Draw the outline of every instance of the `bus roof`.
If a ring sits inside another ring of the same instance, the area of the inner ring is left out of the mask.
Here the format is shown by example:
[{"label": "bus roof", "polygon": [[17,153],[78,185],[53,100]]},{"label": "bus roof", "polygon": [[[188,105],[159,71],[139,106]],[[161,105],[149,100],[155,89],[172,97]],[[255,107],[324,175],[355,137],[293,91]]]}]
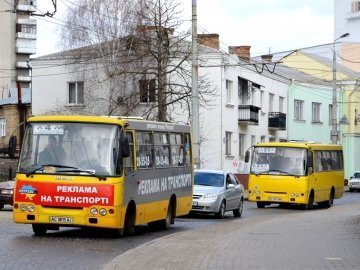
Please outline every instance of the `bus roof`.
[{"label": "bus roof", "polygon": [[313,142],[297,141],[290,141],[286,142],[275,142],[259,143],[254,146],[257,147],[291,147],[304,148],[309,149],[307,148],[318,149],[339,150],[342,150],[342,146],[341,145],[329,144],[317,143]]},{"label": "bus roof", "polygon": [[28,122],[71,122],[88,123],[92,123],[115,124],[125,126],[139,130],[169,131],[180,132],[190,132],[190,125],[185,125],[166,122],[161,122],[146,120],[140,117],[113,116],[100,116],[78,115],[42,115],[40,116],[32,116],[28,118]]}]

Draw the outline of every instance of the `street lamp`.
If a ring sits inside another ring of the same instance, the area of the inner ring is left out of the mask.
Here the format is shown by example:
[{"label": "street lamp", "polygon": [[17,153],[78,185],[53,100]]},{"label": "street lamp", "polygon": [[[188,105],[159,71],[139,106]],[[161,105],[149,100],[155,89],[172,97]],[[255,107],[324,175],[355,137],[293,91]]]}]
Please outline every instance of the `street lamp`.
[{"label": "street lamp", "polygon": [[333,41],[333,82],[332,80],[333,88],[333,95],[332,114],[332,121],[331,140],[332,144],[337,144],[338,139],[337,120],[337,100],[336,81],[336,59],[335,42],[338,40],[346,37],[349,36],[349,33],[345,33]]}]

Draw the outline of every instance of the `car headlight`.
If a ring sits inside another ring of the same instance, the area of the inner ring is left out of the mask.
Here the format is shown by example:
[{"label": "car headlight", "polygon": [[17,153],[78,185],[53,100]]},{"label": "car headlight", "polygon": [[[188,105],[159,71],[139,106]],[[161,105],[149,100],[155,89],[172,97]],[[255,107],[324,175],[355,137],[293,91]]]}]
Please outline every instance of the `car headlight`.
[{"label": "car headlight", "polygon": [[13,190],[9,189],[3,189],[2,191],[1,189],[1,194],[5,194],[9,195],[13,194]]},{"label": "car headlight", "polygon": [[208,201],[215,201],[217,198],[217,194],[206,194],[202,196],[201,199],[201,200]]}]

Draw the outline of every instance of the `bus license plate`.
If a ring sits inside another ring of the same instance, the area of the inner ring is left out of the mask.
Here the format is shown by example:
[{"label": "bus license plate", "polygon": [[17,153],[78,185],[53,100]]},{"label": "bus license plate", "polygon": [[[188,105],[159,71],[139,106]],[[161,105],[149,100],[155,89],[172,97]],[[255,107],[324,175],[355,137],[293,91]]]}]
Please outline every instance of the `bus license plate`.
[{"label": "bus license plate", "polygon": [[69,224],[73,223],[74,219],[71,217],[50,217],[50,222],[55,223],[65,223]]},{"label": "bus license plate", "polygon": [[269,201],[282,201],[282,198],[278,197],[269,197],[269,199],[268,197]]}]

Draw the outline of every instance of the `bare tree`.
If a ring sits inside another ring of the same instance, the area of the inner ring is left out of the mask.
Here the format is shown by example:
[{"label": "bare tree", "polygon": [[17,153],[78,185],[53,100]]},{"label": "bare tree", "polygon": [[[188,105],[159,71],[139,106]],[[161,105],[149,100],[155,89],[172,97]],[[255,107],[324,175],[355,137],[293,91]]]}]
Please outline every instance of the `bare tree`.
[{"label": "bare tree", "polygon": [[[68,25],[62,29],[62,39],[64,47],[71,50],[79,60],[76,69],[82,68],[87,71],[86,92],[87,113],[115,115],[140,115],[146,118],[161,121],[171,121],[176,114],[187,115],[185,122],[189,122],[191,101],[191,52],[190,31],[180,31],[181,22],[180,17],[181,13],[179,1],[173,0],[105,0],[101,1],[93,0],[80,0],[69,6],[66,20]],[[204,107],[209,103],[210,97],[216,93],[215,89],[209,84],[205,78],[200,78],[199,83],[200,101]]]}]

